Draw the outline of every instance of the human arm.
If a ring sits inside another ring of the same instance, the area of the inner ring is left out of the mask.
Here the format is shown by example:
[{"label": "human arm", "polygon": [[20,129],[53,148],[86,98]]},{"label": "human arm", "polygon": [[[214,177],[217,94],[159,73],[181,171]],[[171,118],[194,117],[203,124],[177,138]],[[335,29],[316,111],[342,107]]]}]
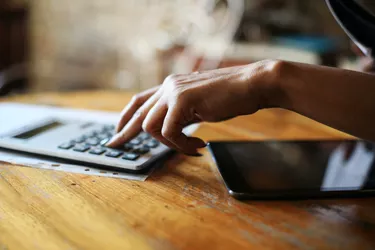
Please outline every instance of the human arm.
[{"label": "human arm", "polygon": [[168,77],[161,86],[137,95],[123,111],[118,126],[118,133],[108,145],[116,147],[135,136],[142,128],[163,143],[182,152],[189,154],[195,154],[197,149],[206,145],[200,138],[188,137],[182,133],[182,128],[191,123],[203,121],[214,122],[229,119],[236,116],[252,114],[260,109],[277,107],[291,110],[338,129],[366,139],[375,140],[375,90],[375,76],[370,74],[312,65],[273,60],[267,60],[248,65]]},{"label": "human arm", "polygon": [[294,111],[317,121],[353,135],[366,139],[375,140],[375,75],[371,74],[334,68],[304,64],[285,62],[281,67],[278,85],[279,95],[274,97],[271,96],[266,99],[270,101],[269,106],[278,107]]}]

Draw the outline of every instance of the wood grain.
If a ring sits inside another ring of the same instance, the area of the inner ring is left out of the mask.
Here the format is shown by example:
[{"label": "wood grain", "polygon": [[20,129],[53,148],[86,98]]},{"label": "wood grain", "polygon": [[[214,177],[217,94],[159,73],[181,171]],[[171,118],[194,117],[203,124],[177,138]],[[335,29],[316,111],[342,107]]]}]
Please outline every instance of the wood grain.
[{"label": "wood grain", "polygon": [[[374,211],[375,199],[355,199],[271,202],[239,202],[228,196],[214,164],[205,148],[202,157],[189,157],[177,154],[168,160],[163,168],[157,171],[145,182],[138,182],[65,173],[21,167],[0,162],[0,249],[188,249],[375,249],[375,215]],[[222,123],[202,125],[195,134],[207,140],[260,139],[337,138],[349,137],[344,134],[293,113],[281,110],[265,110],[251,116],[241,117]],[[15,97],[1,100],[55,105],[59,106],[119,111],[130,100],[130,93],[97,92],[53,93]]]}]

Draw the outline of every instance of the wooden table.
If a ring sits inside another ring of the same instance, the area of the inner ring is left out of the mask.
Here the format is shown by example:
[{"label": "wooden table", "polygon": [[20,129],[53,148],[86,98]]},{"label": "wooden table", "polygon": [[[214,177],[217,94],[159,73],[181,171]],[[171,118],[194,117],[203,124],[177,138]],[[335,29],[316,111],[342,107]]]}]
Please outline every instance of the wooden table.
[{"label": "wooden table", "polygon": [[[156,172],[145,182],[138,182],[65,173],[9,165],[5,163],[0,163],[0,249],[133,249],[137,250],[150,249],[359,249],[375,249],[375,199],[328,200],[269,202],[240,202],[228,196],[209,153],[204,148],[202,157],[189,157],[182,155],[176,155],[167,162],[164,167]],[[203,124],[196,134],[206,140],[221,139],[253,139],[257,140],[267,138],[287,139],[304,138],[341,138],[347,136],[334,130],[292,113],[280,110],[260,111],[252,116],[239,118],[220,124]],[[119,111],[128,101],[131,94],[104,92],[84,92],[78,93],[29,95],[5,99],[2,100],[56,105],[60,106]]]}]

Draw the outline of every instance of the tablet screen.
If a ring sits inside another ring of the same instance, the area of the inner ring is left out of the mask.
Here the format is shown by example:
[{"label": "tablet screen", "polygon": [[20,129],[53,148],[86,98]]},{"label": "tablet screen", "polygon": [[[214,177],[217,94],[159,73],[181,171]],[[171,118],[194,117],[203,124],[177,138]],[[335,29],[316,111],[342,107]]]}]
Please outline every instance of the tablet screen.
[{"label": "tablet screen", "polygon": [[[374,150],[375,148],[373,143],[351,140],[353,141],[274,141],[252,142],[238,142],[218,143],[212,147],[213,152],[218,163],[220,171],[225,179],[231,178],[233,183],[235,178],[241,179],[253,191],[273,191],[278,190],[282,191],[303,190],[335,191],[350,190],[371,189],[375,187]],[[221,156],[216,157],[218,146],[222,152]],[[230,173],[230,177],[224,176],[232,169],[236,174]]]}]

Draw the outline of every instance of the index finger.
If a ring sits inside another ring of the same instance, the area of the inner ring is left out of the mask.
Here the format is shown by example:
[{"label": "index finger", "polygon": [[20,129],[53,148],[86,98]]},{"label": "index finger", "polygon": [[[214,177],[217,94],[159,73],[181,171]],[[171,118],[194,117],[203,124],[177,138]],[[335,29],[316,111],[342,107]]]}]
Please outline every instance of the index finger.
[{"label": "index finger", "polygon": [[129,140],[138,134],[141,130],[143,121],[147,115],[150,109],[152,108],[159,98],[159,97],[158,93],[156,93],[144,103],[144,105],[137,110],[132,117],[122,129],[122,130],[115,135],[111,139],[106,145],[106,146],[113,147],[117,147]]},{"label": "index finger", "polygon": [[120,115],[120,119],[117,125],[116,130],[117,133],[121,131],[126,124],[128,123],[135,113],[152,95],[156,93],[160,86],[155,87],[147,90],[141,93],[134,96],[133,97],[129,103],[127,104],[123,110]]}]

